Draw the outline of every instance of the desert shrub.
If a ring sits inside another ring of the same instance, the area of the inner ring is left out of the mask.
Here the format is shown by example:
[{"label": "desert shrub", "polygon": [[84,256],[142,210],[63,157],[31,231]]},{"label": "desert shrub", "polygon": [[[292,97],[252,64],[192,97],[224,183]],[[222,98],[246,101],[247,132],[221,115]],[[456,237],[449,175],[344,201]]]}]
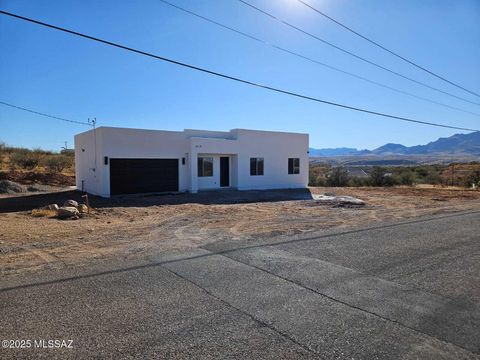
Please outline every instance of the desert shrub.
[{"label": "desert shrub", "polygon": [[473,183],[474,184],[477,186],[480,186],[480,169],[475,169],[474,171],[473,169],[465,179],[463,185],[466,187],[471,187]]},{"label": "desert shrub", "polygon": [[428,176],[430,171],[427,167],[423,166],[419,167],[417,167],[414,169],[415,173],[415,175],[419,180],[423,182],[427,176]]},{"label": "desert shrub", "polygon": [[52,155],[53,153],[52,151],[48,150],[44,150],[38,147],[34,148],[33,148],[32,152],[40,155]]},{"label": "desert shrub", "polygon": [[410,186],[413,185],[414,181],[414,177],[413,173],[409,171],[406,171],[401,173],[396,177],[399,184],[404,185]]},{"label": "desert shrub", "polygon": [[400,182],[398,177],[391,174],[386,174],[383,179],[383,182],[382,186],[393,186],[400,185]]},{"label": "desert shrub", "polygon": [[351,176],[348,182],[348,186],[351,187],[361,187],[368,186],[370,185],[370,181],[369,178],[359,177],[355,176]]},{"label": "desert shrub", "polygon": [[329,186],[336,187],[340,187],[347,186],[349,181],[350,177],[347,170],[343,167],[335,167],[330,170],[327,174],[326,181],[326,185]]},{"label": "desert shrub", "polygon": [[64,155],[51,155],[46,159],[45,164],[45,165],[49,172],[54,173],[60,173],[66,168],[70,167],[72,164],[72,159],[70,156]]},{"label": "desert shrub", "polygon": [[19,184],[8,180],[0,180],[0,194],[10,194],[15,193],[24,192],[24,188]]},{"label": "desert shrub", "polygon": [[310,171],[309,174],[309,186],[317,187],[321,186],[325,186],[325,178],[317,173],[313,171]]},{"label": "desert shrub", "polygon": [[321,165],[311,164],[309,167],[309,186],[324,186],[326,185],[325,174],[328,170],[329,167],[325,165]]},{"label": "desert shrub", "polygon": [[442,183],[442,180],[439,173],[436,169],[431,169],[428,173],[426,177],[424,178],[424,182],[428,184],[437,185]]},{"label": "desert shrub", "polygon": [[60,152],[61,154],[66,155],[73,157],[74,157],[74,149],[62,149]]},{"label": "desert shrub", "polygon": [[42,190],[38,187],[34,185],[29,185],[26,190],[29,192],[38,192]]},{"label": "desert shrub", "polygon": [[386,170],[382,167],[375,166],[370,173],[370,181],[372,186],[384,186],[385,178],[385,174]]},{"label": "desert shrub", "polygon": [[317,180],[317,186],[323,187],[327,186],[326,179],[325,177],[318,177]]},{"label": "desert shrub", "polygon": [[20,151],[13,153],[10,157],[10,161],[12,165],[28,170],[32,170],[36,168],[39,164],[42,158],[42,156],[40,153],[27,151]]}]

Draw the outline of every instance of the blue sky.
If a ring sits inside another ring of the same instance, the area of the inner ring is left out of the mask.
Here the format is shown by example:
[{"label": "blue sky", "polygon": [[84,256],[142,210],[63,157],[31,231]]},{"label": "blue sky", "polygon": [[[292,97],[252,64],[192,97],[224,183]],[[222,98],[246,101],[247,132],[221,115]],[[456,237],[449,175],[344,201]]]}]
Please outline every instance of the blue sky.
[{"label": "blue sky", "polygon": [[[6,17],[0,15],[0,100],[54,115],[80,121],[96,116],[99,125],[174,130],[189,128],[220,130],[243,128],[308,132],[312,148],[341,147],[373,148],[391,142],[415,145],[452,135],[458,131],[405,123],[301,100],[217,78]],[[480,117],[452,110],[402,95],[301,60],[219,28],[163,4],[157,0],[132,1],[56,0],[1,0],[0,9],[72,29],[174,59],[232,75],[328,100],[411,118],[473,128],[480,128]],[[360,32],[424,66],[475,91],[480,92],[480,2],[476,0],[307,0],[311,4]],[[480,107],[457,100],[396,77],[341,53],[265,17],[235,0],[168,0],[174,3],[275,44],[394,87],[474,112],[480,113]],[[473,101],[480,100],[433,77],[397,59],[349,33],[293,0],[248,0],[256,6],[345,48],[418,80]],[[73,135],[88,128],[23,112],[0,105],[0,140],[14,145],[58,150],[66,141],[73,145]]]}]

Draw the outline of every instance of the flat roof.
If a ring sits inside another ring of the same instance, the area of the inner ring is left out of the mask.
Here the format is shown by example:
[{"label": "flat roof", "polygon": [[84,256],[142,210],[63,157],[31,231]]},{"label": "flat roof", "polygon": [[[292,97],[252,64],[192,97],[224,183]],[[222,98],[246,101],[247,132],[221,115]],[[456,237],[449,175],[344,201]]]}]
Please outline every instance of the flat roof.
[{"label": "flat roof", "polygon": [[[150,129],[139,128],[123,127],[104,126],[100,126],[95,129],[112,129],[116,130],[139,131],[150,131],[170,133],[177,133],[198,132],[205,133],[220,134],[222,133],[227,135],[231,135],[236,132],[240,131],[253,132],[273,133],[290,134],[305,135],[309,135],[308,133],[290,132],[285,131],[263,130],[253,129],[235,128],[228,131],[223,131],[196,129],[185,129],[178,131],[172,130]],[[93,131],[92,129],[76,134],[78,135],[86,133]]]}]

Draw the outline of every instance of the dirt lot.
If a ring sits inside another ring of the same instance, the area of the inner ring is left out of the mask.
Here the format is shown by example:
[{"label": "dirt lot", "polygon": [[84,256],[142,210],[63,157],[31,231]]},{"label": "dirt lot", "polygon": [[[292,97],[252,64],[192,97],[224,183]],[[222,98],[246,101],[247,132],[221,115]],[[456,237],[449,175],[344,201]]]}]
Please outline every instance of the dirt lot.
[{"label": "dirt lot", "polygon": [[90,198],[95,211],[82,219],[62,221],[57,219],[32,217],[29,209],[55,202],[60,204],[70,198],[80,200],[80,194],[72,191],[48,194],[0,198],[0,276],[8,276],[49,268],[83,265],[90,262],[111,258],[140,258],[163,251],[182,250],[225,239],[231,241],[248,240],[253,242],[257,239],[279,235],[305,233],[337,227],[365,225],[382,220],[397,220],[432,214],[446,213],[480,208],[480,191],[468,191],[456,189],[424,188],[311,188],[313,194],[331,193],[354,196],[367,201],[367,206],[346,208],[320,204],[312,200],[309,191],[236,192],[232,191],[203,193],[193,195],[141,196],[110,199]]}]

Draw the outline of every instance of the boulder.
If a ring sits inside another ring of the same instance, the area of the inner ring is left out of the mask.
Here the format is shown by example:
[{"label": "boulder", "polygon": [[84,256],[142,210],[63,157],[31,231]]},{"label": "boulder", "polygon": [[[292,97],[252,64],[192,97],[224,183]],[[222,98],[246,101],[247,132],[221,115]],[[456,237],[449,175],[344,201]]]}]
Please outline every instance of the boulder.
[{"label": "boulder", "polygon": [[363,200],[349,196],[339,196],[325,195],[327,194],[321,195],[316,195],[316,194],[312,196],[314,200],[319,203],[329,204],[339,206],[353,205],[356,206],[363,206],[366,204]]},{"label": "boulder", "polygon": [[51,210],[58,211],[59,207],[57,204],[50,204],[48,205],[47,205],[41,208],[42,209],[47,210]]},{"label": "boulder", "polygon": [[68,200],[64,202],[63,207],[76,207],[74,208],[78,207],[78,202],[73,200]]},{"label": "boulder", "polygon": [[59,219],[78,218],[79,212],[76,207],[68,206],[66,207],[60,207],[57,212],[57,215]]},{"label": "boulder", "polygon": [[77,206],[77,209],[81,214],[88,213],[88,209],[87,205],[83,204],[81,204]]}]

